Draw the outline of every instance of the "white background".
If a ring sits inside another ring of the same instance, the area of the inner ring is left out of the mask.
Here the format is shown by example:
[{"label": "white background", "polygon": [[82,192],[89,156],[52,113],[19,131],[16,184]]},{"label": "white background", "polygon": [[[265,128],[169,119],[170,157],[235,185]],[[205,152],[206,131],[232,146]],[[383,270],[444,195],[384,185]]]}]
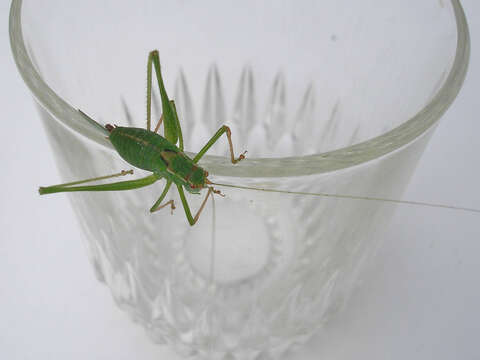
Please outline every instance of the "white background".
[{"label": "white background", "polygon": [[[61,195],[45,199],[38,196],[37,189],[40,184],[52,183],[59,177],[32,99],[16,70],[10,51],[7,27],[9,4],[4,0],[0,6],[0,17],[2,21],[0,71],[1,110],[0,151],[0,359],[16,360],[21,359],[178,359],[170,350],[152,344],[142,329],[132,323],[114,304],[106,287],[96,281],[78,231],[78,226],[66,197]],[[326,336],[314,339],[306,348],[290,357],[294,359],[480,359],[479,339],[480,333],[480,215],[436,209],[399,206],[389,233],[389,238],[365,274],[362,286],[354,295],[347,310],[333,320]],[[430,143],[406,194],[404,199],[447,203],[480,208],[480,176],[478,156],[480,149],[479,97],[480,85],[480,2],[476,0],[462,0],[471,29],[472,51],[469,73],[460,95],[444,117]]]}]

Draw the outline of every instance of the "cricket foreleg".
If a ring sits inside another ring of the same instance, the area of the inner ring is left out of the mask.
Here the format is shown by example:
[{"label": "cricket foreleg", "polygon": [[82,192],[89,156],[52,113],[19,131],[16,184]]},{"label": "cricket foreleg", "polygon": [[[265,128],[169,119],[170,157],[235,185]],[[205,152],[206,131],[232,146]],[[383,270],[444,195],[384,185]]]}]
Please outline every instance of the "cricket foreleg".
[{"label": "cricket foreleg", "polygon": [[227,139],[228,139],[231,159],[231,162],[234,164],[240,161],[245,158],[245,153],[248,151],[244,151],[237,159],[234,156],[233,144],[231,138],[231,131],[229,127],[225,125],[223,125],[207,143],[193,159],[193,163],[197,163],[204,154],[210,149],[223,133],[226,133]]},{"label": "cricket foreleg", "polygon": [[193,226],[198,220],[200,215],[203,210],[208,199],[211,194],[217,191],[210,187],[208,190],[208,192],[195,216],[193,218],[191,212],[182,187],[181,185],[177,185],[177,187],[181,200],[187,219],[191,226]]},{"label": "cricket foreleg", "polygon": [[168,205],[170,205],[171,209],[171,210],[172,215],[175,208],[174,200],[173,199],[169,201],[162,205],[160,205],[163,200],[167,194],[169,190],[172,183],[172,181],[167,181],[167,183],[161,195],[154,205],[151,207],[150,212],[154,212],[159,210]]}]

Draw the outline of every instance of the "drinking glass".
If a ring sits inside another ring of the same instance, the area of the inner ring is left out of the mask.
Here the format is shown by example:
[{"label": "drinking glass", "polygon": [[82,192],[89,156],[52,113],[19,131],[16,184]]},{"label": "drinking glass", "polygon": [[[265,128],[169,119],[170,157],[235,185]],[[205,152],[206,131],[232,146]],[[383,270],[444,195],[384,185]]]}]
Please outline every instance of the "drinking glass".
[{"label": "drinking glass", "polygon": [[[105,135],[79,115],[78,107],[103,124],[145,127],[146,60],[149,50],[159,49],[167,90],[177,105],[188,155],[197,152],[223,123],[231,126],[236,153],[247,150],[247,159],[235,165],[229,163],[227,141],[221,138],[200,163],[214,182],[264,189],[396,199],[400,198],[440,117],[456,97],[464,79],[469,59],[469,40],[467,24],[459,1],[435,0],[337,0],[311,1],[277,0],[229,2],[218,0],[194,1],[117,1],[13,0],[10,21],[11,46],[19,71],[33,95],[64,182],[111,174],[130,167],[114,151]],[[172,216],[167,208],[150,215],[149,209],[163,191],[161,181],[149,187],[131,191],[69,194],[70,199],[83,231],[87,252],[99,280],[107,285],[116,303],[149,333],[154,342],[170,345],[183,355],[209,359],[275,359],[294,345],[304,343],[344,305],[359,278],[360,271],[378,247],[395,206],[381,201],[315,196],[218,187],[226,195],[209,201],[196,226],[189,226],[174,189],[165,200],[173,199],[178,205]],[[189,195],[190,206],[196,210],[204,196]],[[161,116],[160,106],[154,106],[154,121]],[[135,168],[135,177],[145,173]]]}]

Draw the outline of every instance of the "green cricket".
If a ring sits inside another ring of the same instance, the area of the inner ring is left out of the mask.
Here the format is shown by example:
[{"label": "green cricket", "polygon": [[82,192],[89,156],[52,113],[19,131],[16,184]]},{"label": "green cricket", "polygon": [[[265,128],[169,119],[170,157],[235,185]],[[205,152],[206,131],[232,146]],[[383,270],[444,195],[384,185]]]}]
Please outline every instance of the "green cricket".
[{"label": "green cricket", "polygon": [[[152,213],[170,205],[171,211],[176,208],[173,200],[162,203],[172,184],[176,185],[189,224],[193,226],[197,221],[209,197],[215,194],[223,196],[220,191],[213,188],[212,184],[208,179],[208,172],[196,164],[224,133],[228,139],[232,165],[244,159],[246,151],[235,159],[230,128],[224,125],[218,130],[192,160],[184,152],[184,147],[182,133],[174,101],[169,99],[163,81],[158,50],[149,52],[147,66],[147,129],[115,126],[108,124],[104,127],[79,110],[87,121],[107,132],[108,138],[119,155],[127,162],[135,167],[152,172],[149,176],[134,180],[116,182],[108,184],[75,186],[81,184],[125,175],[133,174],[133,170],[125,171],[116,174],[39,188],[40,195],[62,192],[89,191],[108,191],[129,190],[148,186],[161,179],[166,178],[166,185],[159,198],[150,209]],[[160,93],[163,112],[153,132],[151,128],[152,78],[152,66],[155,70]],[[194,217],[185,196],[184,187],[189,193],[198,194],[203,189],[208,188],[208,192]],[[157,133],[162,123],[164,124],[164,137]]]},{"label": "green cricket", "polygon": [[[245,158],[246,150],[235,159],[231,135],[231,129],[224,124],[202,148],[192,160],[184,152],[182,132],[174,101],[169,99],[162,78],[159,54],[157,50],[153,50],[148,54],[147,69],[147,124],[146,129],[130,127],[124,127],[108,124],[103,126],[79,110],[85,120],[103,131],[121,157],[135,167],[152,172],[150,176],[128,181],[122,181],[106,184],[76,186],[85,183],[133,174],[133,170],[124,170],[115,174],[39,188],[40,195],[63,192],[90,191],[115,191],[136,189],[150,185],[163,178],[166,179],[166,184],[160,196],[149,210],[153,213],[169,205],[172,212],[175,208],[174,199],[161,204],[173,184],[176,186],[189,224],[193,226],[198,220],[209,197],[215,194],[224,196],[219,190],[214,189],[213,185],[249,190],[299,195],[304,195],[342,199],[375,201],[442,208],[480,213],[480,209],[468,208],[450,205],[373,197],[337,194],[300,192],[215,183],[208,179],[209,173],[196,164],[224,133],[229,143],[231,163],[235,164]],[[151,131],[152,82],[153,73],[152,66],[155,70],[160,93],[163,113],[153,131]],[[189,193],[199,194],[203,188],[209,190],[194,217],[184,193],[184,187]],[[162,123],[164,124],[164,136],[159,135],[158,131]]]}]

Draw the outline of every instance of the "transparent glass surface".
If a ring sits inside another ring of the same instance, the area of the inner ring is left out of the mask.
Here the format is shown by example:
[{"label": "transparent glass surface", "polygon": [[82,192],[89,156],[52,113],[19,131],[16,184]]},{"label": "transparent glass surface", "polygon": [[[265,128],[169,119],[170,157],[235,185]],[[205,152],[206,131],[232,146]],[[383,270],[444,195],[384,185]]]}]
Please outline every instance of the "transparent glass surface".
[{"label": "transparent glass surface", "polygon": [[[248,159],[234,166],[229,162],[227,140],[222,138],[199,163],[210,172],[211,181],[263,188],[400,199],[438,120],[457,95],[465,76],[469,52],[468,28],[458,0],[282,1],[105,1],[13,0],[10,22],[11,45],[19,70],[38,103],[38,109],[64,182],[131,169],[112,149],[104,134],[84,121],[76,111],[78,107],[100,122],[145,127],[146,58],[150,50],[159,49],[168,93],[176,100],[188,154],[197,152],[223,123],[231,126],[236,152],[247,150]],[[175,190],[168,195],[178,205],[173,215],[166,209],[151,215],[149,209],[162,192],[163,181],[149,187],[128,192],[76,193],[69,196],[82,227],[89,256],[99,279],[108,286],[116,303],[144,328],[155,342],[171,344],[181,354],[210,359],[269,359],[278,357],[295,344],[304,343],[342,307],[359,278],[363,264],[375,253],[394,206],[374,201],[339,199],[224,188],[225,197],[209,201],[196,226],[189,226]],[[196,210],[204,196],[189,195],[190,206]],[[154,106],[154,119],[159,119],[161,108]],[[144,173],[135,169],[138,178]]]}]

